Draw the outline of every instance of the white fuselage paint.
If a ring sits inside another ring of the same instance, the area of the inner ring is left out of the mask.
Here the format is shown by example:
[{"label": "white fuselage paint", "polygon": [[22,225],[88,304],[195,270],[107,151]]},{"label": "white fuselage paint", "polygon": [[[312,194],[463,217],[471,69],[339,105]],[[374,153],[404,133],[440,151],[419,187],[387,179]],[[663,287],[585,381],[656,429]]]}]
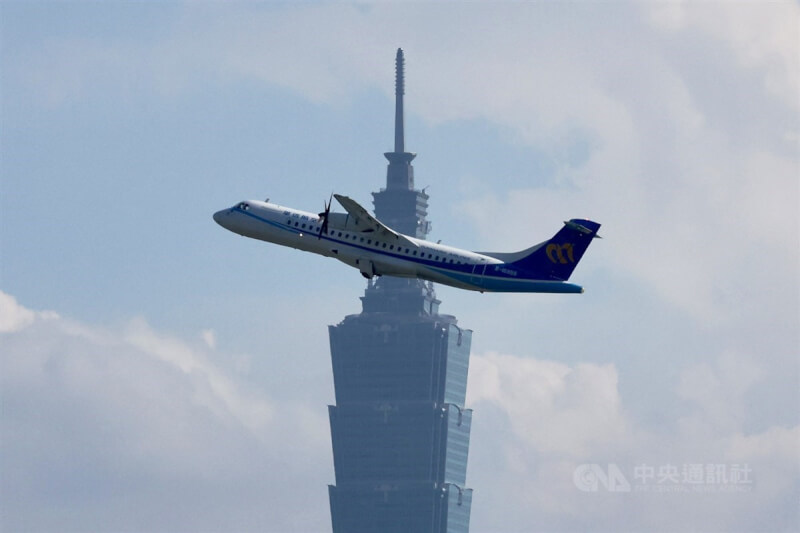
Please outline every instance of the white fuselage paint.
[{"label": "white fuselage paint", "polygon": [[386,275],[423,279],[464,289],[477,291],[524,292],[583,292],[579,286],[562,282],[525,279],[502,261],[491,256],[430,242],[405,235],[400,238],[357,228],[349,214],[331,213],[326,234],[320,234],[322,219],[319,215],[260,201],[246,201],[214,214],[214,220],[223,227],[240,235],[334,258],[361,271],[364,276]]}]

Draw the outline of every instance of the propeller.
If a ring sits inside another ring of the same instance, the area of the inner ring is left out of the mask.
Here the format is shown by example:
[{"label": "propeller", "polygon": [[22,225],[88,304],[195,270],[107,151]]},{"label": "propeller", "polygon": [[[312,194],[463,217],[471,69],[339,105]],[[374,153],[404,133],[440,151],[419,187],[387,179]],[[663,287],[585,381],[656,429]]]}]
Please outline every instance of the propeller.
[{"label": "propeller", "polygon": [[322,223],[318,235],[319,240],[323,234],[327,232],[331,205],[333,194],[331,196],[327,202],[324,202],[324,211],[317,215],[322,219]]}]

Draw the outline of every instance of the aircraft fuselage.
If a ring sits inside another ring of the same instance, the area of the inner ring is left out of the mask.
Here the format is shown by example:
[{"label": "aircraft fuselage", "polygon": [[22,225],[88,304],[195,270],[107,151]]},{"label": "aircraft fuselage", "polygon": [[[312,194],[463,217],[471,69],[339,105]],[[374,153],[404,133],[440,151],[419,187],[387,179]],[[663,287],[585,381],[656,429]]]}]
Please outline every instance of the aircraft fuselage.
[{"label": "aircraft fuselage", "polygon": [[[223,227],[240,235],[334,258],[360,271],[364,277],[385,275],[423,279],[463,289],[484,292],[532,292],[577,293],[584,292],[580,286],[556,279],[534,279],[535,273],[526,271],[514,262],[506,262],[490,255],[464,250],[403,235],[394,236],[367,228],[350,214],[328,213],[328,225],[322,233],[323,216],[261,201],[246,201],[214,214],[214,220]],[[559,248],[557,256],[547,251],[553,263],[564,262],[566,256]]]}]

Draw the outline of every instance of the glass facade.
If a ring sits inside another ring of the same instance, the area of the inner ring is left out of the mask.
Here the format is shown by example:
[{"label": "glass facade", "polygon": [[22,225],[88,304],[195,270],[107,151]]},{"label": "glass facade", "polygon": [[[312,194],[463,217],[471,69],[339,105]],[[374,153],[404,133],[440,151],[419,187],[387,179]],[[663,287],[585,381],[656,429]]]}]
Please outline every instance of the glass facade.
[{"label": "glass facade", "polygon": [[467,532],[472,491],[465,487],[472,411],[464,408],[471,332],[458,328],[453,317],[438,315],[399,316],[381,313],[374,315],[362,314],[349,317],[329,330],[337,405],[329,407],[336,485],[329,487],[333,532]]}]

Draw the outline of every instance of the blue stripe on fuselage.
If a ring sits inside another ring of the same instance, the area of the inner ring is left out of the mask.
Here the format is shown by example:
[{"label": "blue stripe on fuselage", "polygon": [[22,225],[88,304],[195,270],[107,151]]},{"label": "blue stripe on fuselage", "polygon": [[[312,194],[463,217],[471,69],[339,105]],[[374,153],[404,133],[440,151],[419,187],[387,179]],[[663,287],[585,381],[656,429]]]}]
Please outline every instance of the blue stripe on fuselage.
[{"label": "blue stripe on fuselage", "polygon": [[[452,267],[460,267],[442,269],[442,262],[438,262],[434,260],[427,260],[417,257],[394,253],[389,251],[362,245],[350,241],[333,238],[328,235],[323,235],[277,222],[267,219],[245,210],[235,207],[233,210],[280,229],[286,230],[298,235],[303,233],[335,243],[340,244],[370,252],[434,268],[445,272],[454,271],[462,271],[466,273],[472,273],[472,268],[476,265],[480,266],[482,263],[452,264]],[[381,242],[374,238],[375,242]],[[446,252],[438,252],[443,255]]]},{"label": "blue stripe on fuselage", "polygon": [[[371,253],[402,260],[421,265],[463,284],[472,286],[479,290],[503,291],[538,292],[581,292],[581,288],[576,285],[564,283],[559,280],[538,280],[525,276],[526,272],[521,270],[517,270],[518,276],[508,275],[501,269],[496,270],[492,267],[505,267],[506,263],[483,263],[449,264],[443,268],[444,263],[413,256],[394,253],[378,248],[374,248],[316,233],[299,228],[273,221],[234,206],[233,210],[259,221],[297,235],[305,233],[334,243],[344,245]],[[481,274],[472,272],[477,267],[481,269],[482,265],[486,267]],[[490,269],[494,271],[494,275],[489,275],[485,272]],[[480,279],[482,283],[475,283],[476,279]]]},{"label": "blue stripe on fuselage", "polygon": [[439,268],[432,268],[437,272],[460,283],[473,286],[476,290],[494,292],[525,292],[548,293],[582,293],[583,289],[581,286],[557,280],[552,281],[536,279],[505,276],[492,276],[484,274],[465,274],[447,271]]}]

